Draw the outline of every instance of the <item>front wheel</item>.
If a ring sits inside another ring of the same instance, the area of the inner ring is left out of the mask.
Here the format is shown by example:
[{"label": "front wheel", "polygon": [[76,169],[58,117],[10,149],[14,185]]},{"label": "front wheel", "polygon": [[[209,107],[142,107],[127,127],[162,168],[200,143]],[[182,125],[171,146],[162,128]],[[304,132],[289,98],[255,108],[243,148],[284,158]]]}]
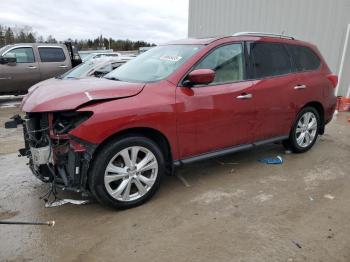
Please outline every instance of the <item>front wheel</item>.
[{"label": "front wheel", "polygon": [[121,209],[130,208],[142,204],[152,197],[159,187],[161,178],[165,170],[165,164],[163,154],[157,145],[151,140],[145,137],[139,136],[132,136],[113,141],[100,150],[98,154],[96,155],[89,174],[89,182],[90,190],[98,201],[112,207]]},{"label": "front wheel", "polygon": [[308,151],[312,147],[316,141],[319,133],[319,129],[321,125],[319,113],[315,108],[311,107],[306,107],[300,111],[292,128],[290,134],[289,139],[283,142],[284,146],[289,149],[296,153],[300,153]]}]

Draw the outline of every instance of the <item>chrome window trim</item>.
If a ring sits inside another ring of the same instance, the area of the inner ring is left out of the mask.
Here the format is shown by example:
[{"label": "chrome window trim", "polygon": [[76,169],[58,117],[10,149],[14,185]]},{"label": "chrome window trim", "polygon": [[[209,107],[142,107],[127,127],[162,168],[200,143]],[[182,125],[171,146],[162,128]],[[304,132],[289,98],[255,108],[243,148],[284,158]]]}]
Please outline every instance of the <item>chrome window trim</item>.
[{"label": "chrome window trim", "polygon": [[5,51],[0,55],[3,56],[12,50],[19,48],[32,48],[34,54],[34,50],[32,46],[28,45],[22,45],[18,46],[15,46]]},{"label": "chrome window trim", "polygon": [[36,46],[39,48],[59,48],[63,50],[64,49],[60,46]]}]

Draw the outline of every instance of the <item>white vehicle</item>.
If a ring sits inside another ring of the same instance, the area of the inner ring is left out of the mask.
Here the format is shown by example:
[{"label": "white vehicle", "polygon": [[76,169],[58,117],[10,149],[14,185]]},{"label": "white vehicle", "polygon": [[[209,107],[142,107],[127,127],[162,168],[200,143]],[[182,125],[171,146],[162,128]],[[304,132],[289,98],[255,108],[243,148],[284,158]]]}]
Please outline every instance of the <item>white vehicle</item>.
[{"label": "white vehicle", "polygon": [[74,68],[62,75],[56,78],[63,79],[81,78],[92,77],[101,77],[117,68],[131,59],[127,57],[101,57],[99,58],[89,59],[89,60]]},{"label": "white vehicle", "polygon": [[83,57],[82,60],[82,62],[85,62],[91,59],[99,58],[104,57],[121,57],[122,55],[120,53],[116,52],[100,52],[96,53],[92,53],[88,55]]}]

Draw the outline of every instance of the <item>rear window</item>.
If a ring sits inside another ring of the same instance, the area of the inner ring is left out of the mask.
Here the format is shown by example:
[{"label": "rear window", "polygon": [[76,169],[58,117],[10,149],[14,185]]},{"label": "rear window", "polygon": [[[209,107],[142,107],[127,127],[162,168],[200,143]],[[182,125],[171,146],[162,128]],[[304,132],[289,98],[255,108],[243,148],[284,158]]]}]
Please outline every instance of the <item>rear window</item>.
[{"label": "rear window", "polygon": [[288,49],[290,52],[293,58],[295,65],[297,71],[304,71],[315,70],[319,68],[321,63],[319,58],[310,48],[302,46],[291,45],[287,45]]},{"label": "rear window", "polygon": [[48,47],[39,47],[39,54],[42,62],[62,62],[66,60],[66,58],[64,52],[62,48]]},{"label": "rear window", "polygon": [[252,67],[252,77],[258,79],[256,78],[261,78],[282,75],[292,72],[291,60],[287,51],[283,44],[275,43],[258,43],[249,43],[250,59]]}]

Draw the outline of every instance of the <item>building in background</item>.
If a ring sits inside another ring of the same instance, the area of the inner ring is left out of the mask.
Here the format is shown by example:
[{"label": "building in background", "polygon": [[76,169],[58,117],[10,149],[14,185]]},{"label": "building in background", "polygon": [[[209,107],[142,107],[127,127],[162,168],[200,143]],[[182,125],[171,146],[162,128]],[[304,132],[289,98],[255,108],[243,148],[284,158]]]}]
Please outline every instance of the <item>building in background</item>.
[{"label": "building in background", "polygon": [[340,76],[339,82],[338,95],[344,96],[349,95],[350,89],[350,41],[349,37],[350,29],[350,0],[276,0],[222,0],[218,1],[210,0],[189,0],[189,18],[188,33],[189,37],[205,37],[212,36],[231,35],[237,32],[244,32],[248,31],[259,32],[270,32],[294,36],[295,38],[316,44],[325,58],[332,71]]}]

